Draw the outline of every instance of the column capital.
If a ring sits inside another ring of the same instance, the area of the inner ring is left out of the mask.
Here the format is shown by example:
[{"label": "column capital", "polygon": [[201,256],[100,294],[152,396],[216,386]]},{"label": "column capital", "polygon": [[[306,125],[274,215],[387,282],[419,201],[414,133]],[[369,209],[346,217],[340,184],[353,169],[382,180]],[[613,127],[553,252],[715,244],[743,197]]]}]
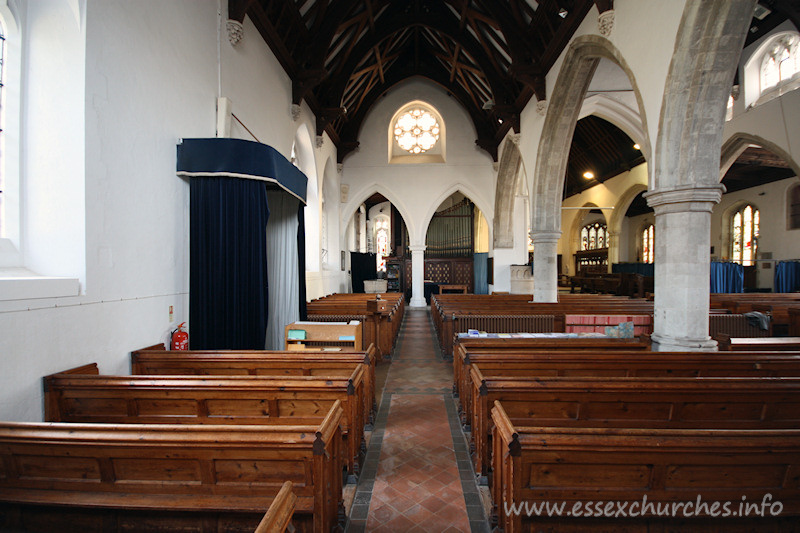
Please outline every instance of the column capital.
[{"label": "column capital", "polygon": [[409,249],[412,253],[417,252],[424,252],[426,248],[426,245],[411,245],[410,244]]},{"label": "column capital", "polygon": [[667,213],[690,212],[711,212],[716,204],[720,202],[725,187],[721,183],[716,185],[701,187],[682,187],[663,190],[656,190],[643,193],[648,205],[654,209],[656,215]]},{"label": "column capital", "polygon": [[555,243],[560,239],[561,235],[561,231],[531,231],[531,238],[534,245],[537,243]]}]

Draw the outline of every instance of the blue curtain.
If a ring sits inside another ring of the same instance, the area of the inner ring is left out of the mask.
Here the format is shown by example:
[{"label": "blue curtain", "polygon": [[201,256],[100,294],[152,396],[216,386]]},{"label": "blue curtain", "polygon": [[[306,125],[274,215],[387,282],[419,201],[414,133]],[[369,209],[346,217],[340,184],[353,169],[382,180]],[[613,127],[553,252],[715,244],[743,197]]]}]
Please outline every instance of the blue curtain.
[{"label": "blue curtain", "polygon": [[776,265],[775,269],[774,284],[774,292],[791,292],[800,291],[800,261],[779,261]]},{"label": "blue curtain", "polygon": [[742,293],[744,290],[744,269],[742,265],[736,263],[722,262],[711,262],[710,267],[710,293]]},{"label": "blue curtain", "polygon": [[266,231],[269,214],[266,188],[263,182],[229,177],[192,177],[190,182],[190,347],[195,350],[212,349],[264,349],[268,315],[268,297]]},{"label": "blue curtain", "polygon": [[654,277],[654,263],[614,263],[612,266],[612,273],[633,273],[640,274],[645,276]]},{"label": "blue curtain", "polygon": [[474,253],[474,294],[488,294],[488,253]]}]

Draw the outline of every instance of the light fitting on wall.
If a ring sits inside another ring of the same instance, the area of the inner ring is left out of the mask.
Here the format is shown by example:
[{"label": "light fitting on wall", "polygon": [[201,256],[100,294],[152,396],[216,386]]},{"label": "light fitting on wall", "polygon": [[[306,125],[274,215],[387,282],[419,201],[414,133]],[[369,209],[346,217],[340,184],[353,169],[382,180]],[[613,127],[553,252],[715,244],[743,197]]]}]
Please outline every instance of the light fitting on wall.
[{"label": "light fitting on wall", "polygon": [[585,171],[583,175],[584,178],[589,180],[594,178],[595,177],[593,173],[590,171]]}]

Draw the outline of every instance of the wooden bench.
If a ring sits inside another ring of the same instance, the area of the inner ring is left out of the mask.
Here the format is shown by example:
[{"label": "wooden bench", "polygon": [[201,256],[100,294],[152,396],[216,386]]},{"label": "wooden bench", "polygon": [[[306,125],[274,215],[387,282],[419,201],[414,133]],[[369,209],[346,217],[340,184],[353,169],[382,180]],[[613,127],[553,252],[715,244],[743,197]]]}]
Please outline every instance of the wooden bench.
[{"label": "wooden bench", "polygon": [[[593,352],[503,351],[488,352],[462,352],[462,374],[470,378],[470,366],[477,366],[484,379],[504,378],[531,379],[543,377],[759,377],[800,377],[800,351],[776,354],[768,352],[752,352],[722,353],[712,355],[694,352],[648,352],[632,355],[630,351],[619,351],[609,350]],[[456,382],[462,413],[462,422],[466,423],[471,419],[472,389],[468,381]]]},{"label": "wooden bench", "polygon": [[[131,373],[135,375],[231,375],[310,376],[325,375],[348,376],[353,372],[352,365],[364,365],[365,415],[370,424],[377,409],[375,393],[375,370],[376,358],[374,345],[370,345],[366,352],[339,352],[306,350],[302,352],[288,351],[165,351],[163,344],[131,352]],[[99,373],[96,368],[92,371],[85,371],[79,373]]]},{"label": "wooden bench", "polygon": [[501,401],[511,419],[537,417],[541,425],[559,424],[580,427],[623,426],[634,420],[645,420],[651,427],[674,428],[684,427],[725,428],[777,428],[800,427],[800,378],[748,378],[726,377],[675,378],[657,377],[622,378],[608,377],[515,379],[511,378],[485,378],[474,364],[471,369],[472,381],[472,438],[474,442],[476,472],[486,475],[489,463],[490,410],[495,401]]},{"label": "wooden bench", "polygon": [[468,362],[467,353],[490,353],[505,352],[509,350],[519,351],[552,352],[594,352],[599,350],[632,351],[637,353],[649,351],[650,345],[646,339],[588,338],[584,337],[566,338],[492,338],[463,335],[459,335],[455,350],[456,354],[453,359],[454,375],[454,394],[459,397],[462,393],[463,387],[467,387],[470,380],[469,369],[464,369],[464,362]]},{"label": "wooden bench", "polygon": [[286,479],[292,481],[298,500],[294,519],[300,531],[327,533],[343,521],[340,434],[341,405],[336,402],[317,425],[282,426],[103,424],[39,423],[0,423],[0,529],[19,531],[155,531],[252,532]]},{"label": "wooden bench", "polygon": [[759,337],[755,338],[739,337],[733,337],[724,334],[720,334],[715,337],[718,343],[718,349],[721,351],[754,351],[758,350],[765,351],[800,351],[800,337]]},{"label": "wooden bench", "polygon": [[363,368],[354,366],[351,377],[345,377],[195,376],[112,376],[66,373],[49,375],[44,378],[45,406],[45,420],[51,422],[138,424],[215,424],[220,425],[265,424],[276,425],[317,424],[337,401],[345,413],[341,421],[345,445],[344,464],[350,474],[358,474],[358,460],[364,453]]},{"label": "wooden bench", "polygon": [[[493,406],[493,500],[500,529],[508,533],[527,531],[768,531],[775,532],[796,530],[800,514],[800,489],[797,482],[797,470],[800,465],[800,429],[767,430],[701,429],[570,427],[536,425],[534,421],[517,422],[504,410],[505,402],[495,402]],[[525,502],[562,504],[573,515],[506,515],[506,506]],[[768,508],[765,516],[727,517],[720,516],[724,504],[729,501],[729,510],[738,512],[742,503],[753,504],[760,510],[766,494],[770,495],[767,505],[782,502],[780,507]],[[682,504],[671,517],[668,511],[659,516],[655,505]],[[705,507],[689,509],[685,502],[706,503]],[[621,509],[627,510],[627,516],[613,516]],[[710,508],[718,502],[716,517]],[[769,510],[781,511],[776,517]]]},{"label": "wooden bench", "polygon": [[271,504],[263,518],[256,528],[255,533],[283,533],[287,531],[294,531],[294,527],[291,524],[292,516],[295,510],[297,500],[297,496],[292,492],[293,485],[291,481],[286,481],[283,485]]}]

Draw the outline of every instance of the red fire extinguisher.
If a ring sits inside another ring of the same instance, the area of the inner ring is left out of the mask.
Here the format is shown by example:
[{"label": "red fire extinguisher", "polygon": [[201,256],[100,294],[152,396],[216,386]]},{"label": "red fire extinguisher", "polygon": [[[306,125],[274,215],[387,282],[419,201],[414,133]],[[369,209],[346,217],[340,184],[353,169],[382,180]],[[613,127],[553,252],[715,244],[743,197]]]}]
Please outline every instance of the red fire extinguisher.
[{"label": "red fire extinguisher", "polygon": [[179,325],[171,334],[171,350],[188,350],[188,333],[182,328],[185,326],[185,322]]}]

